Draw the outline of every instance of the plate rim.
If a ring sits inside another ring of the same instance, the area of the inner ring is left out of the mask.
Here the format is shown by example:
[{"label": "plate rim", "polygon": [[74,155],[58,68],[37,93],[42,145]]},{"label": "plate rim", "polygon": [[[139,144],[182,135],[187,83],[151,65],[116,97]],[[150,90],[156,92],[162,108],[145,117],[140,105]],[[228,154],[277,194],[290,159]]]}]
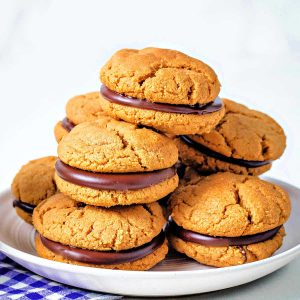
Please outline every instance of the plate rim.
[{"label": "plate rim", "polygon": [[[80,273],[86,273],[105,276],[105,274],[121,277],[126,276],[143,276],[151,278],[156,278],[170,276],[170,275],[178,277],[201,275],[208,275],[212,273],[222,273],[243,271],[245,269],[252,269],[285,258],[292,256],[300,256],[300,243],[297,245],[283,252],[259,261],[241,265],[218,268],[197,270],[165,271],[153,271],[145,272],[129,270],[117,270],[101,268],[97,268],[77,265],[67,264],[62,262],[52,261],[49,264],[49,260],[24,252],[13,247],[0,240],[0,251],[10,257],[11,252],[16,254],[11,256],[21,257],[22,260],[40,265],[47,265],[47,268],[58,270],[62,269],[68,272],[75,272],[81,269]],[[296,190],[300,195],[300,189],[293,185],[273,177],[265,176],[262,178],[288,187]],[[0,192],[0,198],[4,197],[7,195],[11,194],[10,189],[8,188]]]}]

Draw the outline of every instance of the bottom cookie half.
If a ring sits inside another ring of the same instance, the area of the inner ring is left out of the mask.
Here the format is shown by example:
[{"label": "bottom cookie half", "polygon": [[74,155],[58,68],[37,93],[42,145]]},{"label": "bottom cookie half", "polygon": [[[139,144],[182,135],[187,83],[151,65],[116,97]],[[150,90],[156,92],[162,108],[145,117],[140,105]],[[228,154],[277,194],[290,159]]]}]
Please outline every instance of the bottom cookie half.
[{"label": "bottom cookie half", "polygon": [[154,128],[162,132],[178,135],[183,134],[199,134],[208,132],[214,128],[222,118],[224,115],[225,111],[224,107],[218,111],[204,115],[172,113],[134,107],[121,105],[109,102],[102,97],[100,97],[100,102],[103,110],[110,116],[117,119],[121,119],[129,123],[138,124]]},{"label": "bottom cookie half", "polygon": [[71,183],[62,179],[56,173],[55,177],[56,183],[60,191],[67,195],[73,199],[80,201],[84,203],[92,205],[108,207],[112,206],[121,205],[141,204],[154,202],[164,197],[174,191],[178,185],[179,180],[177,175],[174,176],[159,183],[142,189],[136,190],[119,191],[115,190],[99,190],[81,186]]},{"label": "bottom cookie half", "polygon": [[170,235],[169,239],[172,245],[177,251],[186,255],[200,263],[211,266],[220,267],[224,267],[238,265],[253,262],[267,258],[271,256],[275,251],[279,249],[282,244],[283,238],[285,234],[283,226],[273,238],[260,243],[252,244],[245,246],[212,247],[206,246],[199,244],[185,241],[173,235]]},{"label": "bottom cookie half", "polygon": [[39,235],[37,235],[35,241],[36,246],[36,250],[39,256],[47,259],[65,263],[78,265],[92,267],[103,268],[107,269],[130,270],[142,271],[150,269],[163,260],[168,252],[167,240],[165,240],[163,244],[152,253],[138,260],[121,264],[111,265],[103,265],[89,264],[76,261],[68,259],[60,255],[56,254],[45,247],[41,240]]},{"label": "bottom cookie half", "polygon": [[17,207],[15,209],[18,216],[24,220],[26,222],[30,224],[32,224],[32,214],[28,213],[21,209]]}]

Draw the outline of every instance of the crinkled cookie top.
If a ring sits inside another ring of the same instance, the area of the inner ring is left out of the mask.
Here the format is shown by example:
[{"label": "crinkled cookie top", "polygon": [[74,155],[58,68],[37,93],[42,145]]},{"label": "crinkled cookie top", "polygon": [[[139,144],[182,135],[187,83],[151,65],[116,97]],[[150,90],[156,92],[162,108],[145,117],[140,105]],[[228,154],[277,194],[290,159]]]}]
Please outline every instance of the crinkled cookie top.
[{"label": "crinkled cookie top", "polygon": [[34,205],[38,204],[41,201],[55,194],[57,191],[56,185],[54,181],[54,168],[55,162],[57,158],[53,156],[45,157],[30,161],[25,165],[21,167],[20,171],[16,175],[12,183],[11,188],[13,194],[15,198],[24,202]]},{"label": "crinkled cookie top", "polygon": [[170,206],[171,216],[176,223],[186,229],[200,233],[215,236],[235,237],[240,236],[251,235],[267,231],[283,224],[289,217],[291,208],[288,194],[281,188],[274,184],[261,180],[257,177],[246,176],[229,173],[219,173],[207,177],[197,182],[178,189],[172,195],[170,199]]},{"label": "crinkled cookie top", "polygon": [[225,106],[225,115],[218,125],[211,132],[201,135],[193,135],[189,137],[195,141],[211,149],[212,150],[229,157],[246,160],[254,160],[258,161],[275,160],[281,156],[286,146],[286,137],[283,130],[278,123],[266,114],[250,109],[243,105],[227,99],[223,99]]},{"label": "crinkled cookie top", "polygon": [[178,51],[166,49],[154,48],[146,48],[141,50],[127,49],[118,50],[103,67],[100,73],[100,79],[109,89],[125,95],[141,99],[146,99],[151,102],[158,102],[162,103],[190,105],[207,103],[213,101],[218,95],[220,91],[220,84],[214,71],[207,65],[201,61]]},{"label": "crinkled cookie top", "polygon": [[137,247],[149,242],[161,232],[166,221],[163,215],[162,209],[156,202],[150,204],[121,207],[106,208],[86,205],[75,201],[63,194],[57,194],[43,202],[34,210],[33,219],[34,226],[41,235],[51,240],[75,247],[83,248],[93,250],[123,250]]},{"label": "crinkled cookie top", "polygon": [[82,123],[78,125],[67,135],[63,138],[58,147],[58,157],[65,163],[73,167],[85,170],[97,172],[119,173],[134,172],[143,172],[157,170],[167,168],[172,166],[178,161],[178,151],[174,142],[166,136],[145,128],[140,128],[136,125],[130,124],[122,121],[118,121],[109,117],[104,116],[95,121]]},{"label": "crinkled cookie top", "polygon": [[86,94],[76,96],[72,98],[67,102],[66,109],[66,114],[69,120],[76,125],[88,121],[93,121],[99,118],[99,116],[103,115],[104,113],[102,110],[99,99],[99,92],[91,92]]}]

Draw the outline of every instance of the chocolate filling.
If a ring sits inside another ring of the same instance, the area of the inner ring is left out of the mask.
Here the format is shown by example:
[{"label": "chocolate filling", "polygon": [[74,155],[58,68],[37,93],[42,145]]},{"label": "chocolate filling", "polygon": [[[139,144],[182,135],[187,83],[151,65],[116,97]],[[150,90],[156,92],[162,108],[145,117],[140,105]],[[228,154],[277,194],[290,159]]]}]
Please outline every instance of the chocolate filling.
[{"label": "chocolate filling", "polygon": [[281,227],[281,225],[271,230],[265,232],[252,235],[236,237],[215,237],[202,234],[193,231],[187,230],[179,226],[172,220],[169,225],[169,232],[173,234],[179,238],[187,242],[191,242],[200,244],[206,246],[216,247],[227,246],[242,246],[262,242],[269,239],[273,238],[277,233]]},{"label": "chocolate filling", "polygon": [[76,125],[70,121],[66,116],[61,122],[62,122],[62,124],[63,128],[69,132],[73,129]]},{"label": "chocolate filling", "polygon": [[223,155],[214,151],[203,145],[196,142],[187,136],[186,135],[182,135],[181,134],[180,139],[188,145],[194,148],[202,153],[206,155],[222,161],[241,166],[249,168],[254,168],[263,166],[271,163],[271,161],[254,161],[239,159],[234,158]]},{"label": "chocolate filling", "polygon": [[77,185],[88,187],[93,189],[112,190],[124,191],[129,190],[137,190],[145,188],[159,183],[171,178],[176,175],[176,170],[175,166],[165,169],[150,172],[136,173],[97,173],[74,168],[64,163],[60,160],[57,160],[55,167],[58,175],[62,179]]},{"label": "chocolate filling", "polygon": [[127,250],[119,251],[98,251],[78,248],[69,246],[56,242],[50,240],[40,235],[40,238],[44,246],[54,253],[62,256],[68,259],[84,263],[109,265],[120,264],[135,261],[144,257],[152,253],[164,243],[165,237],[164,231],[157,236],[150,242],[146,244],[139,247]]},{"label": "chocolate filling", "polygon": [[29,204],[15,199],[13,202],[13,207],[17,207],[21,209],[25,212],[29,214],[32,214],[34,209],[37,206]]},{"label": "chocolate filling", "polygon": [[192,114],[203,115],[219,111],[223,108],[223,103],[219,97],[218,97],[213,101],[209,103],[201,105],[200,104],[192,105],[177,105],[162,103],[155,103],[145,100],[134,98],[120,94],[109,89],[106,86],[102,85],[100,89],[101,94],[107,101],[118,104],[143,109],[151,110],[163,112],[181,114]]}]

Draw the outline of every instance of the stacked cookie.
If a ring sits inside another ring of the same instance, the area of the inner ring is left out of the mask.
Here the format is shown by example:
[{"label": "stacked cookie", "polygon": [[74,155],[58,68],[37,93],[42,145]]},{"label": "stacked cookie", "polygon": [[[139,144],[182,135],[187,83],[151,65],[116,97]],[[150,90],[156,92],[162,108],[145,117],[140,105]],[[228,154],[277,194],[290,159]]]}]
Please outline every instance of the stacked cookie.
[{"label": "stacked cookie", "polygon": [[[51,172],[53,188],[43,194],[38,201],[26,198],[20,188],[13,188],[17,199],[15,204],[20,210],[20,203],[27,202],[34,209],[32,221],[37,231],[36,242],[37,252],[41,257],[67,263],[113,269],[148,270],[165,258],[168,251],[168,245],[164,231],[168,219],[169,223],[167,236],[172,247],[201,263],[219,267],[243,264],[271,256],[281,245],[284,234],[283,225],[290,215],[290,204],[288,196],[280,187],[254,177],[270,169],[273,161],[281,156],[285,147],[285,136],[281,127],[267,115],[250,109],[231,100],[219,98],[220,84],[216,74],[210,67],[201,61],[174,50],[147,48],[140,50],[124,49],[116,52],[102,68],[100,74],[101,85],[100,91],[77,96],[69,100],[66,107],[66,118],[56,124],[54,132],[58,145],[58,158]],[[30,185],[37,183],[27,176],[26,183]],[[167,199],[168,210],[160,207]],[[37,169],[37,177],[44,177]],[[182,175],[180,185],[178,175]]]},{"label": "stacked cookie", "polygon": [[75,127],[61,141],[58,146],[58,159],[56,163],[55,179],[58,189],[63,193],[52,197],[43,203],[35,210],[33,218],[34,225],[40,234],[37,238],[37,252],[43,257],[80,264],[119,269],[147,270],[164,258],[167,253],[168,249],[164,235],[162,231],[166,222],[162,210],[157,201],[174,191],[178,185],[178,178],[175,165],[178,159],[178,151],[174,142],[167,137],[146,128],[140,128],[135,125],[116,120],[106,116],[102,116],[95,121],[81,123]]},{"label": "stacked cookie", "polygon": [[216,74],[208,65],[197,59],[188,56],[178,51],[154,48],[147,48],[142,50],[124,49],[116,52],[101,70],[100,77],[102,84],[100,92],[100,100],[103,110],[110,116],[124,120],[131,123],[150,127],[165,133],[174,134],[196,134],[208,132],[214,128],[224,115],[224,106],[218,95],[220,91],[220,84]]},{"label": "stacked cookie", "polygon": [[290,214],[290,202],[287,193],[277,186],[255,177],[240,175],[226,172],[212,175],[196,180],[194,179],[184,186],[178,189],[171,197],[169,205],[171,220],[169,234],[169,239],[173,247],[178,251],[183,253],[201,263],[212,266],[221,267],[236,265],[252,262],[269,257],[281,246],[285,232],[283,225],[287,220]]}]

